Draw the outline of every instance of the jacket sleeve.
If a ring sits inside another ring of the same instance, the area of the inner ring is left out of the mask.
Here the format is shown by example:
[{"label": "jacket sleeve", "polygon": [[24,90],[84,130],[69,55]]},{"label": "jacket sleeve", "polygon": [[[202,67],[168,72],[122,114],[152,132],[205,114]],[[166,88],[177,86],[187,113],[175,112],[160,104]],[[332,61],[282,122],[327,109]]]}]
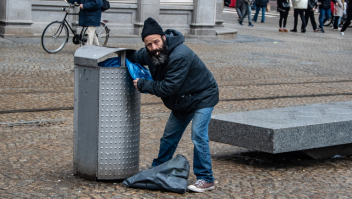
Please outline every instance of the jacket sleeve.
[{"label": "jacket sleeve", "polygon": [[337,0],[338,6],[342,8],[343,8],[343,5],[341,0]]},{"label": "jacket sleeve", "polygon": [[74,4],[76,1],[79,5],[80,4],[80,0],[67,0],[69,3]]},{"label": "jacket sleeve", "polygon": [[140,79],[138,82],[138,90],[143,93],[146,92],[155,95],[159,97],[167,97],[172,95],[178,91],[179,89],[183,84],[188,74],[190,66],[189,67],[189,62],[187,61],[185,57],[179,57],[169,64],[167,70],[165,79],[161,81],[149,81],[144,79]]},{"label": "jacket sleeve", "polygon": [[103,4],[102,0],[93,0],[93,1],[83,4],[83,9],[86,10],[95,10],[102,9],[100,8],[104,5]]},{"label": "jacket sleeve", "polygon": [[127,54],[127,56],[128,60],[132,62],[133,63],[137,63],[141,65],[147,65],[146,57],[148,56],[145,48],[140,48],[142,49],[132,52],[134,53]]}]

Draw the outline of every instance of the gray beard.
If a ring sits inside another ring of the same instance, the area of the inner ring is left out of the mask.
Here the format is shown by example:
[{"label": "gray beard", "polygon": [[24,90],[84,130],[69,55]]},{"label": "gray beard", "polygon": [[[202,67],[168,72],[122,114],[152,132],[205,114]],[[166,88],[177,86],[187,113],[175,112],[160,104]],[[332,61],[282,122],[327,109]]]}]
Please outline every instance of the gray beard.
[{"label": "gray beard", "polygon": [[163,65],[167,63],[168,59],[167,55],[163,54],[160,54],[158,57],[154,56],[152,56],[152,61],[155,66],[158,66]]}]

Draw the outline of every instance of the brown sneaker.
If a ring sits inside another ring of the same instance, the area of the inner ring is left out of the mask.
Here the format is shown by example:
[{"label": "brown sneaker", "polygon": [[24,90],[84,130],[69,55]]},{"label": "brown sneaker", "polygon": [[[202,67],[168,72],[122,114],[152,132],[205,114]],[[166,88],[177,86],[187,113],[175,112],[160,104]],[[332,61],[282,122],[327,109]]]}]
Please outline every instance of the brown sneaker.
[{"label": "brown sneaker", "polygon": [[188,190],[196,192],[202,192],[212,190],[215,188],[214,182],[208,183],[202,180],[197,180],[197,181],[194,185],[190,185],[188,186]]},{"label": "brown sneaker", "polygon": [[286,32],[290,32],[286,29],[283,29],[285,33]]},{"label": "brown sneaker", "polygon": [[284,32],[284,29],[280,28],[279,31],[280,32]]}]

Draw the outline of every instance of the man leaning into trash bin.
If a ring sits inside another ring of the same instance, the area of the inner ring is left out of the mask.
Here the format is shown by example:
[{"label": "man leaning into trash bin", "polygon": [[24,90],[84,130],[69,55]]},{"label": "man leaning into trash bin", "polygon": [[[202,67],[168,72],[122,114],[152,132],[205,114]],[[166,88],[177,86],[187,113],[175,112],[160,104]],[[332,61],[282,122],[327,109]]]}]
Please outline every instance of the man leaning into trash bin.
[{"label": "man leaning into trash bin", "polygon": [[191,137],[194,147],[194,156],[193,167],[194,173],[197,177],[197,183],[188,186],[189,191],[202,192],[215,188],[209,147],[208,126],[214,106],[219,102],[219,95],[218,86],[213,76],[202,61],[190,48],[183,44],[184,38],[181,33],[173,29],[169,29],[164,32],[158,23],[152,17],[145,20],[141,36],[144,43],[145,47],[128,56],[129,60],[134,63],[148,66],[154,81],[142,79],[137,79],[133,81],[135,87],[142,93],[147,93],[155,95],[161,98],[165,106],[172,110],[165,128],[164,133],[160,141],[160,147],[158,157],[153,160],[152,166],[157,166],[171,159],[184,132],[188,124],[192,119]]}]

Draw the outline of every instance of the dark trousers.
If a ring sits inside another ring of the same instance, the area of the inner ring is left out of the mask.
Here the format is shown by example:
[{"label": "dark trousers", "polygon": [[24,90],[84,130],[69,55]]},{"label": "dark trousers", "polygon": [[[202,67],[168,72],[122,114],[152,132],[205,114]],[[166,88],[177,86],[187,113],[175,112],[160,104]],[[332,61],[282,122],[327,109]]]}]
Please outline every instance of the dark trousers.
[{"label": "dark trousers", "polygon": [[314,15],[314,11],[311,9],[309,8],[305,10],[305,18],[306,26],[308,25],[309,19],[310,18],[311,23],[314,31],[315,30],[317,29],[317,26]]},{"label": "dark trousers", "polygon": [[[343,25],[342,30],[341,28],[341,32],[344,32],[350,24],[352,19],[352,9],[350,8],[348,8],[347,14],[347,18],[344,24]],[[348,5],[352,5],[351,3]]]},{"label": "dark trousers", "polygon": [[338,24],[340,17],[341,16],[334,16],[334,21],[333,25],[334,29],[338,29],[339,24]]},{"label": "dark trousers", "polygon": [[299,14],[302,22],[301,30],[305,29],[306,25],[304,13],[305,9],[294,9],[294,30],[297,30],[298,16]]},{"label": "dark trousers", "polygon": [[289,12],[289,10],[284,10],[286,11],[279,10],[280,13],[279,26],[281,29],[282,27],[285,28],[286,26],[287,19]]},{"label": "dark trousers", "polygon": [[240,4],[242,5],[236,6],[236,11],[238,15],[239,19],[240,17],[241,19],[244,14],[246,9],[244,5],[244,3]]}]

